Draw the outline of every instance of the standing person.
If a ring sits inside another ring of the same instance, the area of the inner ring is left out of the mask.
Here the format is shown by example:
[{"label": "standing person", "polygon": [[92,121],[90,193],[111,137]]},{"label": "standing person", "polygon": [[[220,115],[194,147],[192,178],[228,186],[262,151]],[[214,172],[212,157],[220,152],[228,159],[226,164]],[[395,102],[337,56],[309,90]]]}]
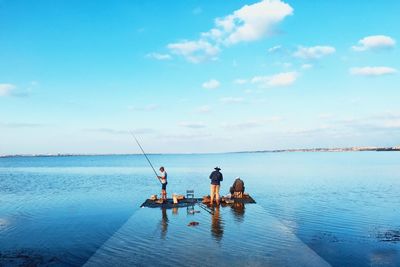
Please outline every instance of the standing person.
[{"label": "standing person", "polygon": [[214,198],[214,194],[215,196],[217,205],[219,204],[219,200],[220,198],[219,194],[220,186],[220,182],[223,181],[223,176],[221,172],[219,171],[222,170],[218,167],[215,167],[213,172],[211,173],[209,179],[210,177],[211,182],[210,191],[211,205],[213,204]]},{"label": "standing person", "polygon": [[161,166],[159,170],[161,171],[160,176],[157,177],[160,179],[162,185],[161,196],[162,194],[162,199],[165,200],[167,199],[167,194],[166,190],[167,182],[167,172],[166,172],[164,167]]}]

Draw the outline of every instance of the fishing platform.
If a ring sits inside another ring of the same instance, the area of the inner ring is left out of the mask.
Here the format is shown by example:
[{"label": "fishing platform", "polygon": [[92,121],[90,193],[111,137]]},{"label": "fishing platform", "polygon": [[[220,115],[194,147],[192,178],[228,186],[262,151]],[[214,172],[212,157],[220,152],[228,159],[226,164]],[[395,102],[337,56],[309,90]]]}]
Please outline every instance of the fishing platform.
[{"label": "fishing platform", "polygon": [[[192,206],[198,204],[204,204],[206,205],[210,203],[209,196],[206,196],[202,198],[186,197],[181,197],[177,199],[171,198],[165,199],[167,200],[162,201],[158,199],[151,198],[146,200],[142,203],[140,207],[153,208],[160,208],[164,209],[181,208]],[[237,204],[247,204],[256,203],[252,197],[248,195],[244,195],[244,196],[240,198],[230,197],[222,197],[220,202],[221,206],[231,206]]]}]

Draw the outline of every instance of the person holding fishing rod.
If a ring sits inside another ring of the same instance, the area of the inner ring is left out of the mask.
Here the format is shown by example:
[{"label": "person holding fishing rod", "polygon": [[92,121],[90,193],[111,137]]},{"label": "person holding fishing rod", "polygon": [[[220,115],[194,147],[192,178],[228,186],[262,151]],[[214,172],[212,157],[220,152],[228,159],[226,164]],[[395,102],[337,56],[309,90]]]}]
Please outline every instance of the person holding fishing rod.
[{"label": "person holding fishing rod", "polygon": [[160,183],[161,183],[162,187],[161,196],[162,194],[162,200],[165,201],[167,200],[166,185],[167,187],[167,174],[164,167],[160,167],[160,175],[158,175],[150,160],[134,134],[132,133],[134,132],[130,132],[132,136],[135,140],[137,144],[142,152],[153,171]]},{"label": "person holding fishing rod", "polygon": [[159,176],[157,176],[161,182],[162,187],[161,194],[163,200],[167,200],[167,194],[166,190],[167,182],[167,172],[166,172],[164,167],[162,165],[159,170],[161,172]]}]

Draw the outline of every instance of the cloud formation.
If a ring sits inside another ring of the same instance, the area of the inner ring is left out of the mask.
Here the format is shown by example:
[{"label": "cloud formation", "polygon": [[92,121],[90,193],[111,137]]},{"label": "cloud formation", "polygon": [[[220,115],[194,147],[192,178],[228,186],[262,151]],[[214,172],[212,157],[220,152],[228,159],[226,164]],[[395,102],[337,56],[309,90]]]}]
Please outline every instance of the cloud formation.
[{"label": "cloud formation", "polygon": [[209,113],[211,111],[211,107],[207,105],[203,105],[205,106],[201,106],[196,109],[196,112],[201,113]]},{"label": "cloud formation", "polygon": [[205,128],[207,126],[202,122],[189,122],[183,121],[185,122],[180,122],[179,125],[180,126],[188,128],[197,129],[201,128]]},{"label": "cloud formation", "polygon": [[0,122],[0,127],[9,128],[37,128],[49,126],[49,125],[38,123],[27,123],[23,122],[5,123]]},{"label": "cloud formation", "polygon": [[143,128],[131,130],[125,130],[110,128],[91,128],[89,129],[84,129],[84,131],[89,132],[103,133],[107,134],[116,135],[124,135],[133,133],[136,134],[146,134],[155,133],[155,130],[153,129],[147,128]]},{"label": "cloud formation", "polygon": [[204,40],[190,41],[185,40],[181,42],[168,44],[167,48],[174,54],[182,56],[188,61],[192,63],[199,63],[205,60],[210,59],[216,59],[217,54],[221,51],[219,48]]},{"label": "cloud formation", "polygon": [[190,62],[197,63],[209,59],[215,59],[217,55],[220,51],[222,46],[230,46],[242,42],[249,42],[258,40],[265,36],[272,34],[275,25],[282,21],[286,17],[293,14],[293,8],[288,4],[280,0],[264,0],[257,3],[246,5],[230,14],[224,17],[215,19],[213,28],[208,31],[201,34],[199,40],[184,40],[179,42],[168,44],[167,47],[172,53],[182,56]]},{"label": "cloud formation", "polygon": [[312,68],[314,66],[311,64],[305,64],[301,65],[301,67],[302,70],[307,70]]},{"label": "cloud formation", "polygon": [[273,47],[272,47],[267,50],[269,54],[270,53],[275,53],[281,50],[282,48],[282,46],[281,45],[277,45]]},{"label": "cloud formation", "polygon": [[396,42],[394,39],[388,36],[382,35],[375,35],[371,36],[368,36],[358,41],[358,45],[352,46],[352,50],[359,52],[362,51],[370,50],[385,49],[392,48],[395,46]]},{"label": "cloud formation", "polygon": [[11,84],[0,84],[0,97],[3,96],[7,96],[11,94],[12,90],[16,89],[15,88],[15,85]]},{"label": "cloud formation", "polygon": [[334,47],[330,46],[318,46],[306,47],[300,46],[293,54],[294,57],[305,59],[318,59],[331,54],[335,53],[336,49]]},{"label": "cloud formation", "polygon": [[215,89],[219,87],[220,86],[220,82],[219,81],[215,79],[210,79],[212,80],[207,81],[202,84],[202,87],[206,89]]},{"label": "cloud formation", "polygon": [[251,82],[255,84],[257,84],[261,87],[265,88],[276,87],[280,87],[292,85],[296,80],[298,76],[298,72],[285,72],[283,73],[279,73],[274,75],[268,76],[256,76],[252,78]]},{"label": "cloud formation", "polygon": [[170,60],[172,59],[171,55],[167,54],[156,53],[154,52],[152,53],[150,53],[146,55],[146,57],[158,60]]},{"label": "cloud formation", "polygon": [[240,122],[229,123],[225,123],[221,124],[221,127],[226,129],[239,130],[243,130],[255,128],[264,126],[270,123],[282,121],[282,118],[278,116],[272,116],[272,117],[260,119],[253,119]]},{"label": "cloud formation", "polygon": [[245,79],[235,79],[233,82],[233,83],[238,85],[242,85],[247,83],[247,80]]},{"label": "cloud formation", "polygon": [[365,67],[356,67],[352,68],[349,70],[350,74],[354,75],[365,76],[380,76],[384,75],[393,74],[397,73],[397,70],[393,68],[389,67],[381,66],[372,67],[369,66]]}]

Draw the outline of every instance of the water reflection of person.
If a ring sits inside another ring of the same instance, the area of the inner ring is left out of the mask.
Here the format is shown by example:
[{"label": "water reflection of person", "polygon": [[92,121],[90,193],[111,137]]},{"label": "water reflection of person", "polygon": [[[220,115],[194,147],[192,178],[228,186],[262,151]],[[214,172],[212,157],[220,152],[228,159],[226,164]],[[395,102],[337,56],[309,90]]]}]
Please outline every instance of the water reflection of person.
[{"label": "water reflection of person", "polygon": [[211,232],[212,236],[217,240],[215,241],[220,241],[222,238],[224,230],[223,229],[223,225],[221,221],[220,211],[220,207],[218,206],[216,206],[212,215],[211,228]]},{"label": "water reflection of person", "polygon": [[168,227],[168,222],[169,222],[167,213],[166,208],[162,208],[162,212],[161,229],[161,238],[164,239],[165,239],[167,233]]},{"label": "water reflection of person", "polygon": [[244,219],[245,207],[244,203],[240,203],[236,202],[231,206],[231,210],[234,216],[235,221],[239,222],[243,222]]}]

